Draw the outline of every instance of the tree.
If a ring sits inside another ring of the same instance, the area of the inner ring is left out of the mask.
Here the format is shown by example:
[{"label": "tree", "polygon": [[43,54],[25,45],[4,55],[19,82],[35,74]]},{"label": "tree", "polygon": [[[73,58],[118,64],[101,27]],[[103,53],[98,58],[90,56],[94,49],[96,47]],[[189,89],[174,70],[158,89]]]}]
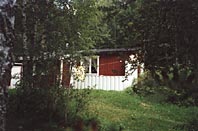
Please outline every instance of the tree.
[{"label": "tree", "polygon": [[145,64],[147,68],[155,68],[155,67],[159,68],[169,66],[173,66],[173,64],[180,64],[188,66],[193,65],[194,68],[197,68],[197,62],[195,62],[197,58],[196,54],[195,49],[197,49],[196,43],[197,43],[197,19],[197,2],[192,0],[188,1],[177,1],[179,0],[173,1],[174,0],[166,1],[155,1],[157,0],[149,1],[145,0],[142,4],[141,10],[139,10],[141,17],[139,27],[141,31],[142,41],[145,47]]},{"label": "tree", "polygon": [[99,48],[105,48],[109,47],[118,48],[128,48],[137,47],[138,45],[138,43],[136,41],[137,33],[134,29],[134,24],[136,16],[136,10],[138,7],[138,1],[133,1],[117,0],[114,0],[110,1],[105,1],[103,4],[101,0],[100,4],[101,4],[100,8],[104,15],[103,22],[103,23],[107,24],[109,31],[110,36],[107,40],[106,38],[105,41],[103,45],[98,45],[102,47]]},{"label": "tree", "polygon": [[14,15],[13,10],[14,10],[15,1],[11,0],[4,0],[0,1],[0,131],[5,131],[5,122],[6,104],[7,94],[7,90],[11,77],[12,58],[12,52],[14,41],[14,36],[13,32],[14,26]]},{"label": "tree", "polygon": [[[197,35],[198,27],[198,4],[196,0],[184,1],[186,0],[138,0],[134,1],[130,0],[112,0],[106,6],[102,6],[101,9],[106,17],[102,20],[107,24],[110,31],[110,38],[106,40],[102,47],[110,47],[119,48],[119,47],[130,48],[137,47],[142,48],[137,52],[136,59],[131,61],[131,63],[134,67],[131,68],[134,69],[138,65],[133,63],[145,64],[144,65],[145,70],[151,71],[152,77],[156,80],[159,85],[164,85],[168,87],[175,92],[180,92],[177,94],[182,94],[181,97],[187,97],[191,96],[193,92],[197,91],[198,71],[198,63],[197,65],[198,58],[198,54],[196,50],[198,49],[198,39]],[[186,92],[183,95],[182,92]]]},{"label": "tree", "polygon": [[[33,1],[27,1],[25,6],[23,6],[25,0],[19,0],[18,3],[19,7],[17,11],[16,23],[16,34],[17,44],[15,47],[15,55],[18,59],[20,55],[23,56],[23,64],[24,68],[23,77],[23,84],[28,84],[25,86],[29,87],[33,86],[33,79],[41,79],[35,76],[52,75],[54,80],[60,76],[55,76],[51,74],[60,74],[59,70],[57,66],[60,58],[63,58],[69,62],[73,62],[81,56],[81,51],[87,52],[103,40],[101,37],[107,37],[105,32],[106,32],[101,20],[102,15],[98,8],[96,0],[87,0],[83,1],[73,0],[67,1],[67,0]],[[51,72],[58,71],[55,73]]]},{"label": "tree", "polygon": [[[70,98],[70,89],[66,89],[60,88],[59,81],[60,70],[59,69],[59,62],[62,58],[72,64],[74,62],[81,56],[81,51],[85,52],[94,47],[97,42],[99,44],[100,38],[103,34],[103,30],[97,26],[103,27],[100,19],[101,15],[96,5],[96,1],[92,0],[86,0],[82,1],[74,0],[69,1],[65,0],[17,0],[18,7],[16,13],[16,39],[17,43],[14,49],[14,55],[18,61],[23,61],[23,74],[21,84],[16,90],[16,101],[14,101],[17,107],[17,114],[20,114],[19,119],[28,119],[32,116],[30,121],[40,122],[41,119],[55,121],[59,119],[67,122],[67,114],[72,115],[73,118],[73,114],[68,113],[70,110],[68,106]],[[76,103],[79,107],[82,103],[81,98],[71,95],[81,102],[81,104]],[[85,94],[83,94],[84,99]],[[41,115],[41,117],[36,117]],[[78,110],[74,112],[78,112]]]},{"label": "tree", "polygon": [[180,95],[180,100],[190,99],[191,96],[193,96],[193,103],[196,104],[197,95],[193,95],[197,90],[198,70],[198,66],[197,62],[198,58],[198,54],[196,50],[198,49],[198,39],[197,35],[198,31],[198,5],[197,1],[193,0],[186,1],[184,0],[169,0],[165,1],[161,0],[143,0],[140,7],[137,11],[138,16],[135,24],[135,28],[139,36],[139,43],[141,43],[142,51],[144,57],[144,61],[145,69],[150,71],[152,75],[159,84],[164,84],[175,92]]}]

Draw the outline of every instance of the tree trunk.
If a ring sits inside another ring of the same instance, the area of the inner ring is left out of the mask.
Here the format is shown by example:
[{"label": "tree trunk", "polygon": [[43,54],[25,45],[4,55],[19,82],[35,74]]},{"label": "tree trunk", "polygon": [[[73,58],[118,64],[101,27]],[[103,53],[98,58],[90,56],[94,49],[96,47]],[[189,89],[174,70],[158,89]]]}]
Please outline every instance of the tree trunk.
[{"label": "tree trunk", "polygon": [[13,10],[16,0],[1,0],[0,3],[0,131],[5,131],[5,125],[6,117],[5,119],[6,109],[7,91],[7,89],[10,83],[9,83],[11,78],[12,56],[12,52],[14,37],[13,31],[14,25],[14,15]]},{"label": "tree trunk", "polygon": [[27,0],[23,0],[22,3],[22,13],[21,11],[22,15],[22,26],[23,32],[22,36],[23,48],[23,65],[22,82],[22,86],[26,88],[28,88],[32,87],[32,73],[33,69],[32,58],[30,55],[28,48],[28,43],[27,30],[28,32],[27,27],[27,16],[26,12]]}]

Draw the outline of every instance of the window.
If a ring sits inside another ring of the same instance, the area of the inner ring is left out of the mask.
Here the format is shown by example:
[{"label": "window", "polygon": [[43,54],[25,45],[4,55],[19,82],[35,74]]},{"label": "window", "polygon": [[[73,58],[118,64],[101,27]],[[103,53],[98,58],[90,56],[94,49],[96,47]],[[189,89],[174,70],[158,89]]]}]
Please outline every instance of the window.
[{"label": "window", "polygon": [[22,70],[22,63],[15,63],[11,70],[11,73],[12,77],[10,83],[10,88],[12,88],[16,87],[16,85],[20,82]]},{"label": "window", "polygon": [[85,72],[91,74],[98,74],[99,72],[99,56],[92,56],[90,57],[84,57],[84,58],[81,63],[81,65],[85,66]]},{"label": "window", "polygon": [[92,57],[91,60],[91,73],[97,73],[97,65],[98,67],[97,62],[97,57]]}]

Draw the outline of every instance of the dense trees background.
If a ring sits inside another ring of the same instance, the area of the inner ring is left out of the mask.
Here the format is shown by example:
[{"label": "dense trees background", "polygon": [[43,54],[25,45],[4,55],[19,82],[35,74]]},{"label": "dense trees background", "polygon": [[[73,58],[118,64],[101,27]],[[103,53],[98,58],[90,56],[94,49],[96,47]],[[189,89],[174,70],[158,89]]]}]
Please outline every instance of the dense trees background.
[{"label": "dense trees background", "polygon": [[198,39],[197,35],[198,23],[198,5],[197,1],[192,0],[188,1],[181,0],[179,1],[175,0],[165,1],[156,1],[154,0],[150,1],[144,0],[141,6],[138,10],[139,15],[138,22],[136,27],[140,37],[138,38],[142,44],[142,49],[144,57],[143,61],[145,65],[145,69],[150,71],[152,76],[156,81],[159,85],[164,85],[170,89],[174,92],[174,97],[171,98],[171,101],[182,101],[189,100],[190,103],[197,104],[198,102],[196,101],[198,88],[197,89],[198,81],[198,67],[197,62],[198,58],[198,54],[196,50],[198,49]]},{"label": "dense trees background", "polygon": [[[193,0],[188,1],[182,0],[147,0],[125,1],[126,0],[119,1],[113,0],[115,1],[110,1],[100,8],[104,14],[103,21],[107,24],[110,31],[110,37],[104,42],[106,43],[100,45],[101,47],[128,48],[138,47],[142,48],[138,52],[137,59],[130,62],[136,67],[138,65],[134,63],[144,64],[144,69],[149,72],[150,76],[155,81],[153,87],[160,86],[164,86],[166,89],[168,86],[169,94],[171,97],[171,101],[183,101],[188,100],[192,103],[196,104],[197,94],[198,65],[197,64],[198,58],[198,54],[196,50],[198,49],[198,39],[197,34],[198,22],[198,5],[197,1]],[[170,92],[175,92],[174,94],[170,93]]]},{"label": "dense trees background", "polygon": [[182,65],[182,67],[191,67],[195,69],[197,68],[197,52],[195,51],[197,48],[197,27],[198,29],[197,20],[198,20],[197,15],[197,2],[192,0],[188,1],[149,1],[145,1],[139,11],[141,14],[139,24],[139,28],[141,29],[142,43],[144,44],[145,60],[145,64],[147,68],[151,70],[154,69],[164,68],[172,66],[176,64]]},{"label": "dense trees background", "polygon": [[[33,77],[44,75],[44,76],[58,74],[61,72],[57,72],[60,58],[64,59],[63,58],[71,63],[80,56],[79,50],[87,51],[103,41],[103,37],[106,37],[106,27],[102,25],[101,16],[102,18],[102,12],[98,10],[98,6],[95,1],[80,1],[76,0],[72,1],[61,1],[57,0],[43,1],[27,1],[24,6],[24,0],[18,0],[18,6],[16,20],[16,32],[17,44],[14,51],[16,58],[19,62],[21,56],[23,59],[23,64],[24,68],[23,73],[24,79],[23,84],[28,84],[25,86],[33,86]],[[52,76],[55,81],[59,76]]]},{"label": "dense trees background", "polygon": [[60,85],[60,59],[63,59],[70,64],[72,64],[81,57],[80,51],[87,52],[89,53],[89,49],[95,48],[95,45],[103,42],[103,38],[108,37],[108,33],[106,25],[103,25],[102,20],[103,14],[98,8],[97,1],[91,0],[82,1],[80,0],[46,0],[42,1],[38,0],[17,0],[15,33],[16,35],[16,44],[14,47],[14,52],[15,62],[22,62],[23,66],[22,78],[17,88],[9,92],[10,95],[8,107],[8,116],[7,123],[13,123],[7,126],[8,130],[18,129],[21,124],[25,131],[38,128],[42,128],[46,125],[49,130],[53,129],[53,127],[49,127],[51,122],[64,126],[74,126],[79,118],[79,112],[83,110],[86,102],[86,97],[90,90],[77,91],[79,90],[66,89]]}]

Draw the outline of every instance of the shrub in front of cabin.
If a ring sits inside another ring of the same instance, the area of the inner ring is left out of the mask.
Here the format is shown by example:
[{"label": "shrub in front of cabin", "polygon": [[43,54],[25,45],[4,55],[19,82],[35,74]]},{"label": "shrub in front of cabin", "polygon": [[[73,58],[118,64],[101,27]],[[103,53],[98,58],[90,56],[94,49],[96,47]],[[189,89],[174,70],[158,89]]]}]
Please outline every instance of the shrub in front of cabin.
[{"label": "shrub in front of cabin", "polygon": [[80,117],[80,112],[84,111],[89,99],[90,89],[79,90],[77,89],[57,87],[55,85],[54,87],[48,88],[33,88],[26,90],[25,88],[19,87],[12,89],[9,90],[8,113],[8,118],[7,122],[9,123],[9,129],[12,128],[22,128],[25,130],[40,129],[44,128],[45,129],[59,127],[74,127],[76,122],[79,119],[84,119]]}]

